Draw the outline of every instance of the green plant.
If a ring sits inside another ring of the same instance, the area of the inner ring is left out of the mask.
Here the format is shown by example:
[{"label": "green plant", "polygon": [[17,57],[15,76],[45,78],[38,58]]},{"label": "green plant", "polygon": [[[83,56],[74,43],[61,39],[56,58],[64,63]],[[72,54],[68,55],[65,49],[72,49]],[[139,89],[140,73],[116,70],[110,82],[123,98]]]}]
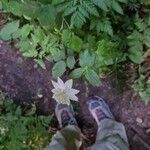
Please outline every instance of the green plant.
[{"label": "green plant", "polygon": [[47,129],[52,118],[52,116],[37,116],[35,112],[36,110],[35,106],[33,105],[31,109],[21,109],[21,107],[16,105],[13,101],[7,98],[1,93],[0,96],[0,150],[11,150],[9,149],[18,150],[24,149],[23,150],[31,149],[36,150],[40,150],[46,146],[50,140],[52,135],[52,133],[48,133]]},{"label": "green plant", "polygon": [[[6,0],[1,0],[1,5],[3,12],[11,14],[9,18],[9,21],[0,32],[0,39],[6,40],[17,39],[17,46],[24,57],[32,57],[36,63],[46,70],[45,64],[45,60],[51,61],[54,65],[52,69],[52,75],[56,78],[65,74],[72,78],[79,78],[81,77],[93,85],[100,86],[100,81],[99,76],[107,70],[111,71],[114,67],[121,65],[120,63],[131,60],[134,64],[141,64],[145,57],[149,57],[150,37],[149,33],[150,27],[150,15],[147,1],[141,0],[66,0],[53,0],[49,1],[45,0],[44,1],[40,0],[23,0],[25,1],[14,0],[10,1]],[[32,12],[28,11],[32,9]]]},{"label": "green plant", "polygon": [[135,63],[140,64],[143,60],[144,47],[146,47],[146,50],[149,50],[150,46],[150,16],[149,14],[144,17],[145,18],[140,18],[139,15],[136,15],[135,20],[135,27],[133,31],[128,37],[128,43],[129,47],[128,54],[130,59]]},{"label": "green plant", "polygon": [[136,80],[135,81],[133,85],[134,90],[139,94],[143,101],[144,100],[145,102],[149,102],[150,100],[150,78],[146,79],[144,75],[141,74],[139,78]]},{"label": "green plant", "polygon": [[[70,17],[70,22],[71,26],[74,26],[80,28],[87,22],[87,19],[91,19],[91,17],[96,17],[100,19],[101,17],[99,16],[106,14],[110,11],[114,11],[120,14],[123,14],[123,11],[121,7],[120,3],[126,3],[126,0],[100,0],[102,1],[96,0],[70,0],[72,1],[68,0],[66,1],[64,0],[53,0],[53,3],[56,7],[58,11],[59,12],[63,13],[63,17],[71,16]],[[104,24],[102,21],[101,23],[102,27]]]}]

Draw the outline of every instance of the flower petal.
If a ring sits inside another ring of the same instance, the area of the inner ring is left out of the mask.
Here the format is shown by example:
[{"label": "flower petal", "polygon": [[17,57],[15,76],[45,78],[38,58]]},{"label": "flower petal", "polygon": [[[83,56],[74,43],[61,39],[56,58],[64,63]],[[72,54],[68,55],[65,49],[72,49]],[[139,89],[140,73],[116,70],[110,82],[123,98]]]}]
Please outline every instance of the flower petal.
[{"label": "flower petal", "polygon": [[56,89],[52,89],[51,91],[52,93],[56,93],[60,90]]},{"label": "flower petal", "polygon": [[70,79],[66,81],[65,84],[68,88],[72,88],[73,82],[73,81],[74,80]]},{"label": "flower petal", "polygon": [[70,99],[74,101],[78,101],[78,97],[74,95],[70,95]]},{"label": "flower petal", "polygon": [[56,88],[57,89],[59,87],[57,82],[56,82],[52,80],[51,81],[55,89]]},{"label": "flower petal", "polygon": [[81,91],[74,89],[70,89],[70,93],[74,94],[74,95],[79,93]]},{"label": "flower petal", "polygon": [[65,87],[65,85],[63,81],[58,77],[57,82],[59,86],[59,88],[64,89]]},{"label": "flower petal", "polygon": [[69,102],[68,100],[66,104],[69,105],[70,105],[70,99]]}]

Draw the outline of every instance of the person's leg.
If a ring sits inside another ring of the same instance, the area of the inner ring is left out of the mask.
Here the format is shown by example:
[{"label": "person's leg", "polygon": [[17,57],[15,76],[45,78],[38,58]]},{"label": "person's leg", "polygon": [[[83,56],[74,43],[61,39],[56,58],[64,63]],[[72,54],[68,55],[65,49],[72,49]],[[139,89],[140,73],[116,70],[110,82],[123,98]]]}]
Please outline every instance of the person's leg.
[{"label": "person's leg", "polygon": [[129,147],[124,125],[115,121],[113,116],[109,108],[102,98],[95,96],[90,96],[88,100],[88,107],[90,112],[94,118],[97,123],[98,127],[97,135],[95,144],[92,147],[91,145],[91,150],[129,150]]},{"label": "person's leg", "polygon": [[50,144],[43,150],[78,150],[81,145],[81,134],[80,130],[77,126],[77,123],[73,115],[72,107],[67,105],[62,104],[58,104],[56,107],[55,112],[57,118],[60,126],[62,129],[55,134],[52,138],[52,140]]}]

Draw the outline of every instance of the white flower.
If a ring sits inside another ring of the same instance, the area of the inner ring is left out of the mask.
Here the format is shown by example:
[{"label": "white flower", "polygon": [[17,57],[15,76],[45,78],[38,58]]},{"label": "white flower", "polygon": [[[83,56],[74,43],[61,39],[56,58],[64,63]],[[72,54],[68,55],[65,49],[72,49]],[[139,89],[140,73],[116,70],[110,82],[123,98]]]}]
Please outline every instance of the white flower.
[{"label": "white flower", "polygon": [[73,82],[73,80],[72,79],[68,80],[64,83],[59,77],[57,80],[57,82],[52,81],[52,83],[54,87],[54,89],[52,89],[53,97],[58,103],[67,104],[69,105],[70,104],[70,100],[78,101],[78,97],[74,94],[80,93],[78,92],[80,91],[72,88]]}]

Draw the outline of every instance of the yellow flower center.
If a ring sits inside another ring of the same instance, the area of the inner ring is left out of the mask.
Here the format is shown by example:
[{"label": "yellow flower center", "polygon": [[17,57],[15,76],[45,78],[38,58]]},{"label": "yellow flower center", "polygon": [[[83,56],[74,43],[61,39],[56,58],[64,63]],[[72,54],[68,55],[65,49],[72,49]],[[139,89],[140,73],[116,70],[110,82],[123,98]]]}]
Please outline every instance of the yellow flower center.
[{"label": "yellow flower center", "polygon": [[61,90],[59,91],[61,92],[57,93],[57,97],[60,101],[65,102],[68,100],[68,95],[66,91],[65,90]]}]

